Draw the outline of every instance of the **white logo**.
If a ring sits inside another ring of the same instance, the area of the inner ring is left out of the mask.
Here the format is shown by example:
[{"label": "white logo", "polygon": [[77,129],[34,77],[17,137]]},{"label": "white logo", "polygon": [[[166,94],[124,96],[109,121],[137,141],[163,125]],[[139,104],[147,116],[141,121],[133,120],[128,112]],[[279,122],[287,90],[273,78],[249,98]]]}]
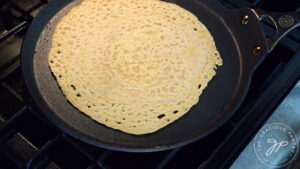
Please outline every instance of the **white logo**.
[{"label": "white logo", "polygon": [[297,137],[296,136],[294,132],[287,126],[280,123],[272,123],[263,127],[258,133],[255,138],[254,143],[254,150],[256,155],[260,161],[266,165],[273,167],[281,167],[286,165],[290,163],[295,157],[297,153],[298,145]]}]

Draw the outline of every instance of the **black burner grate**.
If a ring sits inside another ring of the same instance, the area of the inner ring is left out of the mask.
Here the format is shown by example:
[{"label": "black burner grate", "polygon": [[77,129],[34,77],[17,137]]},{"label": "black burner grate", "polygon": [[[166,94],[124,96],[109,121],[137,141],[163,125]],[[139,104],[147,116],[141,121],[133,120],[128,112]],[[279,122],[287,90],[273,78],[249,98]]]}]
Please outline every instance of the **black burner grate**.
[{"label": "black burner grate", "polygon": [[[0,27],[0,42],[4,41],[5,40],[12,35],[17,33],[25,29],[31,22],[34,18],[35,14],[34,11],[41,7],[49,2],[48,0],[43,0],[35,1],[31,0],[26,3],[26,1],[21,2],[14,0],[16,1],[10,0],[5,0],[0,3]],[[24,4],[27,8],[23,8]],[[33,4],[28,4],[28,3],[32,3]]]},{"label": "black burner grate", "polygon": [[[157,168],[161,169],[202,168],[208,169],[228,167],[264,121],[273,111],[300,76],[300,29],[292,32],[285,38],[279,44],[256,71],[245,101],[237,113],[225,124],[219,129],[202,140],[180,148],[161,152],[149,153],[130,153],[111,151],[90,146],[67,135],[45,120],[35,108],[29,96],[25,86],[20,68],[20,52],[19,46],[15,55],[4,64],[0,64],[0,169],[32,168],[63,169],[118,169],[122,168],[139,169]],[[26,29],[34,17],[43,6],[48,3],[48,0],[0,0],[0,51],[5,51],[0,53],[0,60],[7,56],[9,45],[14,44],[10,40],[16,37],[22,40]],[[229,8],[253,7],[276,11],[296,10],[300,5],[298,0],[288,0],[275,2],[267,0],[220,0],[222,4]],[[273,25],[265,20],[263,24],[267,36],[271,36],[275,31]]]}]

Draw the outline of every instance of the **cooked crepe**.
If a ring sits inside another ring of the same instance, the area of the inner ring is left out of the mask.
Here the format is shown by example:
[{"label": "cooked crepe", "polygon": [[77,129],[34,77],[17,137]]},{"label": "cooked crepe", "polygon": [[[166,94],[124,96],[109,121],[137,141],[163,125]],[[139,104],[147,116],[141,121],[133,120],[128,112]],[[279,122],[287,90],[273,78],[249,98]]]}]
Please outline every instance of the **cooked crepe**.
[{"label": "cooked crepe", "polygon": [[51,70],[55,76],[60,87],[67,100],[82,112],[98,122],[112,128],[136,135],[154,132],[173,122],[188,112],[192,106],[197,103],[202,92],[216,73],[217,66],[222,66],[222,60],[215,46],[214,40],[207,28],[190,12],[174,4],[155,0],[83,0],[79,5],[73,8],[60,20],[55,29],[52,40],[52,46],[50,50],[48,60]]}]

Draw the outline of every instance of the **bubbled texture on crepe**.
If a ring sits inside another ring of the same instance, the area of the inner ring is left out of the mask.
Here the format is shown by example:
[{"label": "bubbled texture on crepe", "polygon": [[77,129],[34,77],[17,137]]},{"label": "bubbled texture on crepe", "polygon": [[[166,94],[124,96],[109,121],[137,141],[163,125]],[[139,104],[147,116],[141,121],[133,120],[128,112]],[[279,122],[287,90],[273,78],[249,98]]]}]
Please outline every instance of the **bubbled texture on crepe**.
[{"label": "bubbled texture on crepe", "polygon": [[191,13],[176,5],[156,0],[83,0],[80,4],[69,11],[56,26],[48,59],[51,70],[54,74],[62,91],[68,100],[77,108],[95,120],[109,127],[133,134],[144,134],[153,132],[173,122],[188,112],[191,107],[197,103],[200,95],[209,82],[216,73],[215,69],[222,64],[222,60],[215,46],[213,38],[205,26]]}]

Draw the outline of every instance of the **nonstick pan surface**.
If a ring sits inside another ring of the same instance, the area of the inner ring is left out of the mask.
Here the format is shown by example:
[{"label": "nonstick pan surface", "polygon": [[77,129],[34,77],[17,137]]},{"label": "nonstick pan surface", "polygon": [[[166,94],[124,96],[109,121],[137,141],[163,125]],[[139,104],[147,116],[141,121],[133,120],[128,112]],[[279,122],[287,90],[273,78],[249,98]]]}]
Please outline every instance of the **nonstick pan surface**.
[{"label": "nonstick pan surface", "polygon": [[[66,100],[49,68],[47,60],[49,50],[51,46],[51,41],[55,26],[61,17],[65,15],[72,7],[80,3],[80,0],[52,0],[40,13],[34,20],[27,33],[22,50],[22,65],[24,77],[29,91],[41,113],[62,130],[72,136],[93,145],[104,148],[123,151],[133,151],[137,152],[146,151],[158,151],[173,148],[187,144],[204,137],[222,125],[236,110],[242,101],[248,86],[252,72],[262,59],[266,51],[266,44],[263,33],[260,27],[257,19],[250,10],[229,10],[225,9],[216,2],[209,0],[182,0],[170,1],[188,10],[197,16],[202,23],[204,23],[214,38],[217,48],[220,53],[223,60],[223,66],[218,68],[216,76],[211,80],[201,96],[198,103],[190,109],[190,111],[181,118],[156,132],[144,135],[132,135],[105,126],[93,120],[75,108]],[[249,24],[245,26],[241,24],[241,17],[246,14],[250,16]],[[253,48],[258,45],[261,47],[260,53],[253,56]]]}]

